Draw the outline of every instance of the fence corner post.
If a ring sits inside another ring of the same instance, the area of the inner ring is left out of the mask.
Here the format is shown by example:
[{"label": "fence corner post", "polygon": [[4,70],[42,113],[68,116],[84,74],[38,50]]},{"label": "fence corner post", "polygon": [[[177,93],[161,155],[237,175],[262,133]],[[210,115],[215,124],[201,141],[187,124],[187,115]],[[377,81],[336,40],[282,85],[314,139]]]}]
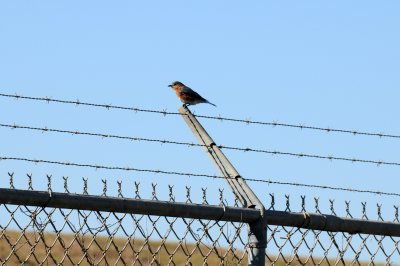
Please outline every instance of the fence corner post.
[{"label": "fence corner post", "polygon": [[261,214],[260,219],[255,222],[248,225],[248,246],[247,250],[248,256],[248,265],[253,266],[265,266],[267,231],[264,214],[265,214],[265,209],[260,210]]}]

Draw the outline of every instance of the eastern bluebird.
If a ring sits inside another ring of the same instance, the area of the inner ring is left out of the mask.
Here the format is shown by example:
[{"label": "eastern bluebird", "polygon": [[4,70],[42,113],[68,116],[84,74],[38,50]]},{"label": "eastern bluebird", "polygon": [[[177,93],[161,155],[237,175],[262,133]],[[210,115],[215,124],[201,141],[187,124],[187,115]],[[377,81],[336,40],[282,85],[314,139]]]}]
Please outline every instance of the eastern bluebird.
[{"label": "eastern bluebird", "polygon": [[169,85],[167,86],[170,87],[175,90],[176,94],[179,98],[184,104],[185,105],[194,105],[200,103],[207,103],[216,106],[216,105],[212,103],[205,99],[196,92],[194,91],[190,88],[186,86],[182,83],[178,81],[176,81]]}]

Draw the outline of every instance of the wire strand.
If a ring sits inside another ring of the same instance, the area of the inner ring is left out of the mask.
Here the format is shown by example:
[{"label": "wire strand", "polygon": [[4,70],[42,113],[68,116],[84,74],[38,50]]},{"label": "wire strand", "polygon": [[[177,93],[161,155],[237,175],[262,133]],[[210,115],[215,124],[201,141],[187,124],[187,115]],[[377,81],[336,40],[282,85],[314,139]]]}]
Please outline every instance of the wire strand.
[{"label": "wire strand", "polygon": [[249,179],[245,179],[246,181],[264,183],[278,185],[290,186],[301,187],[312,188],[325,189],[337,191],[353,192],[362,193],[381,195],[389,196],[393,196],[400,197],[399,193],[384,192],[369,190],[365,190],[349,188],[336,187],[330,186],[320,185],[316,185],[300,183],[289,182],[285,182],[270,180]]},{"label": "wire strand", "polygon": [[49,97],[34,97],[24,96],[16,94],[14,95],[10,94],[6,94],[0,93],[0,97],[5,97],[19,99],[38,101],[50,103],[54,103],[69,104],[79,106],[83,106],[96,107],[103,108],[108,110],[112,109],[139,112],[154,113],[158,113],[164,115],[164,116],[169,115],[181,115],[177,112],[170,112],[157,110],[145,109],[133,107],[120,106],[109,104],[101,104],[85,102],[82,102],[78,99],[74,101],[73,100],[69,100],[53,99]]},{"label": "wire strand", "polygon": [[129,167],[113,166],[109,166],[93,164],[83,164],[71,162],[66,161],[66,162],[47,160],[37,159],[33,159],[17,157],[0,157],[0,161],[4,160],[13,161],[18,161],[29,162],[38,164],[41,163],[59,165],[66,166],[70,166],[90,168],[97,169],[112,170],[131,171],[140,172],[144,172],[160,174],[166,174],[184,176],[204,177],[215,178],[223,178],[218,176],[204,174],[188,173],[169,171],[150,169],[144,169]]},{"label": "wire strand", "polygon": [[[15,129],[22,129],[38,131],[45,132],[62,133],[76,135],[82,135],[96,137],[106,138],[110,138],[134,141],[143,141],[156,143],[167,144],[181,145],[191,147],[203,147],[207,145],[193,143],[170,140],[162,139],[157,139],[138,137],[123,136],[110,134],[74,131],[70,130],[55,129],[44,127],[40,127],[22,126],[15,124],[0,124],[0,127]],[[327,156],[311,154],[301,153],[287,152],[276,150],[271,150],[248,148],[235,147],[222,145],[217,146],[222,149],[246,152],[262,153],[266,154],[288,156],[300,158],[319,159],[324,159],[332,161],[345,161],[354,163],[358,163],[373,164],[379,166],[383,165],[394,166],[400,166],[400,163],[396,162],[391,162],[374,160],[370,160],[355,158],[339,157],[331,155]]]},{"label": "wire strand", "polygon": [[[356,136],[369,136],[374,137],[385,138],[400,139],[400,135],[394,134],[388,134],[382,133],[353,130],[333,128],[327,127],[313,126],[309,126],[301,124],[295,124],[264,121],[253,121],[250,119],[243,119],[233,118],[218,116],[196,115],[196,117],[214,120],[240,123],[250,125],[250,124],[257,125],[261,125],[275,127],[282,127],[289,128],[304,129],[329,133],[337,133],[350,134]],[[53,99],[49,97],[32,97],[15,94],[10,94],[0,93],[0,96],[9,98],[31,100],[36,101],[40,101],[49,103],[54,102],[52,103],[70,104],[78,106],[86,106],[103,108],[108,110],[113,109],[120,110],[124,110],[137,112],[154,113],[165,115],[182,115],[177,112],[171,112],[164,110],[156,110],[121,106],[109,104],[101,104],[86,102],[82,102],[78,99],[74,101],[69,100]]]},{"label": "wire strand", "polygon": [[235,150],[247,152],[253,152],[269,154],[274,155],[282,155],[296,157],[301,158],[324,159],[326,159],[332,161],[345,161],[355,163],[360,163],[373,164],[379,166],[383,165],[396,166],[400,166],[400,162],[392,162],[372,160],[360,159],[356,158],[338,157],[329,155],[327,156],[311,154],[301,153],[286,152],[277,150],[266,150],[246,148],[240,148],[224,146],[219,146],[220,148],[225,149]]},{"label": "wire strand", "polygon": [[[160,170],[150,169],[142,169],[130,167],[112,166],[108,166],[97,164],[86,164],[70,162],[52,161],[50,160],[34,159],[18,157],[13,157],[1,156],[0,161],[16,161],[29,162],[37,164],[41,163],[48,164],[63,165],[61,166],[91,168],[95,169],[114,170],[128,171],[145,172],[159,174],[166,174],[182,176],[191,177],[203,177],[217,179],[225,179],[225,177],[214,175],[195,173],[190,173],[171,171]],[[246,181],[270,184],[283,185],[301,187],[312,188],[325,189],[337,191],[364,193],[378,195],[393,196],[400,197],[399,193],[384,192],[378,191],[368,190],[364,190],[349,188],[338,187],[297,183],[268,180],[246,178],[242,178]]]},{"label": "wire strand", "polygon": [[83,132],[75,130],[69,130],[57,129],[45,127],[36,127],[28,126],[13,124],[4,124],[0,123],[0,127],[8,128],[13,129],[23,129],[44,132],[61,133],[75,135],[80,135],[96,137],[118,139],[134,141],[138,141],[153,142],[163,144],[171,144],[189,146],[201,146],[203,145],[193,143],[176,141],[169,140],[163,139],[157,139],[138,137],[124,136],[112,134],[101,133],[87,132]]}]

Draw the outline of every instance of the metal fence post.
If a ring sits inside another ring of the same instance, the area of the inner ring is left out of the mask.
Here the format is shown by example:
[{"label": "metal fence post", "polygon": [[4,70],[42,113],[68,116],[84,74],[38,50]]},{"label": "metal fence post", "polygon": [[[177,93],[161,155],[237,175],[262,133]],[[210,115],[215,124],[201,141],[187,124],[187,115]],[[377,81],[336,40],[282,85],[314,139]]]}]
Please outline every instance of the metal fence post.
[{"label": "metal fence post", "polygon": [[248,265],[255,266],[265,266],[266,238],[266,229],[265,208],[262,203],[255,194],[228,159],[216,144],[196,118],[185,105],[179,109],[179,111],[183,118],[207,153],[214,164],[224,177],[235,195],[244,207],[251,208],[257,208],[260,212],[260,218],[255,222],[248,224]]},{"label": "metal fence post", "polygon": [[261,266],[265,266],[266,244],[266,227],[263,216],[260,220],[254,223],[250,223],[248,227],[249,228],[248,233],[248,247],[247,251],[248,255],[248,265]]}]

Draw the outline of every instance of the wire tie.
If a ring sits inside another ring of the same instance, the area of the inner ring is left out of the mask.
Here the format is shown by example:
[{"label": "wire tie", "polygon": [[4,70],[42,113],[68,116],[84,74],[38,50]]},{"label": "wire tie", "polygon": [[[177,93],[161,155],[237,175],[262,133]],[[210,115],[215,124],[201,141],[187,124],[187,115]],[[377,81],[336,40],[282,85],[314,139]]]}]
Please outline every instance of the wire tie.
[{"label": "wire tie", "polygon": [[309,213],[307,212],[303,212],[304,219],[303,223],[300,227],[304,228],[308,228],[311,222],[311,217]]},{"label": "wire tie", "polygon": [[222,215],[217,219],[217,221],[221,221],[224,216],[225,216],[226,210],[226,206],[224,205],[222,205],[223,211]]}]

